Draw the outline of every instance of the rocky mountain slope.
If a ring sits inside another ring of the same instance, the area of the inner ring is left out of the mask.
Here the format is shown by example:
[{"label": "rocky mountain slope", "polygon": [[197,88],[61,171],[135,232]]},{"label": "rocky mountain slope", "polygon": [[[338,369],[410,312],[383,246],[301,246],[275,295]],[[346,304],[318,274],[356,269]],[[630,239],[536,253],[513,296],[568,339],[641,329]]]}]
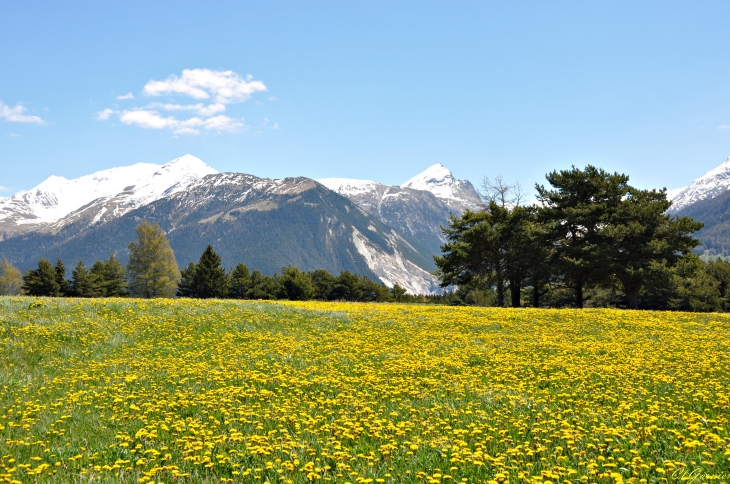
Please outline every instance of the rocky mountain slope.
[{"label": "rocky mountain slope", "polygon": [[676,213],[695,203],[714,198],[730,190],[730,155],[723,163],[708,172],[701,177],[693,181],[690,185],[668,191],[668,198],[674,203],[670,209],[670,213]]},{"label": "rocky mountain slope", "polygon": [[0,199],[0,240],[27,233],[36,232],[54,233],[67,226],[75,224],[77,229],[115,219],[130,211],[164,197],[170,196],[187,188],[192,183],[207,175],[218,172],[194,156],[186,155],[163,165],[143,163],[101,171],[72,180],[53,175],[31,190],[14,196]]},{"label": "rocky mountain slope", "polygon": [[329,178],[316,180],[332,190],[348,198],[367,213],[395,229],[409,239],[422,244],[433,254],[440,254],[440,246],[445,241],[440,227],[448,223],[450,213],[460,214],[468,208],[478,210],[481,202],[478,194],[470,182],[455,179],[449,170],[439,163],[430,167],[425,171],[400,186],[391,186],[373,181],[341,178]]},{"label": "rocky mountain slope", "polygon": [[693,235],[702,243],[695,250],[708,256],[730,256],[730,190],[713,197],[704,199],[683,207],[676,215],[690,217],[705,224],[703,228]]},{"label": "rocky mountain slope", "polygon": [[[413,294],[440,292],[436,278],[428,272],[434,270],[431,249],[362,210],[354,203],[311,179],[299,178],[271,180],[243,174],[219,173],[193,157],[184,157],[154,169],[146,165],[121,168],[55,184],[46,182],[29,193],[2,200],[6,239],[0,243],[0,257],[4,256],[23,269],[34,266],[42,256],[53,260],[60,257],[71,267],[81,260],[88,264],[114,253],[124,262],[128,243],[133,240],[135,226],[143,219],[159,223],[166,231],[180,266],[196,260],[207,244],[213,245],[227,267],[241,262],[270,275],[288,263],[304,270],[323,268],[333,273],[347,270],[380,280],[389,286],[397,283]],[[84,187],[92,193],[76,197],[69,196],[74,188]]]},{"label": "rocky mountain slope", "polygon": [[431,166],[423,172],[417,175],[400,186],[417,190],[429,191],[446,204],[454,213],[461,213],[467,209],[477,209],[481,202],[478,194],[473,185],[468,180],[456,180],[448,169],[439,163]]}]

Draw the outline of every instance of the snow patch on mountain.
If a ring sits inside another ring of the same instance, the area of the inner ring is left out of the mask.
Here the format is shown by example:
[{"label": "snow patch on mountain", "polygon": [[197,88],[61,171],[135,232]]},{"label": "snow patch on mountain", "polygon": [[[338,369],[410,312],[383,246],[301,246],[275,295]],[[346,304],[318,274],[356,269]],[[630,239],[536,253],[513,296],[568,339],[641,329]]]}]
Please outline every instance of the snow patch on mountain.
[{"label": "snow patch on mountain", "polygon": [[403,187],[432,192],[438,198],[443,200],[452,208],[456,208],[462,211],[467,208],[472,209],[477,209],[480,204],[479,196],[473,186],[469,181],[456,179],[448,168],[439,162],[431,166],[421,173],[415,176],[400,186]]},{"label": "snow patch on mountain", "polygon": [[410,179],[401,185],[403,187],[429,191],[440,198],[448,198],[455,199],[456,195],[453,188],[456,181],[450,170],[446,168],[443,164],[438,163],[431,166],[421,173]]},{"label": "snow patch on mountain", "polygon": [[688,206],[700,201],[713,198],[724,193],[730,189],[730,155],[724,162],[715,168],[709,171],[701,177],[695,180],[688,186],[667,191],[667,198],[672,201],[672,206],[668,212],[677,212]]},{"label": "snow patch on mountain", "polygon": [[[92,204],[114,199],[116,207],[123,206],[121,213],[114,213],[118,216],[131,210],[182,190],[200,178],[218,172],[193,155],[186,155],[162,165],[141,163],[130,166],[112,168],[70,180],[60,176],[51,176],[31,190],[19,193],[12,197],[0,199],[0,222],[13,222],[17,225],[32,225],[36,226],[55,223],[75,212]],[[106,210],[101,210],[95,217],[101,217]]]},{"label": "snow patch on mountain", "polygon": [[372,192],[385,185],[369,180],[363,180],[344,178],[326,178],[315,180],[329,189],[338,193],[346,197],[354,196]]},{"label": "snow patch on mountain", "polygon": [[[369,268],[386,286],[392,288],[396,283],[407,290],[408,294],[436,294],[442,292],[437,278],[406,259],[399,251],[395,250],[391,254],[377,246],[355,228],[353,227],[352,240],[358,252],[364,259]],[[392,238],[399,237],[391,232],[388,242],[395,243]]]}]

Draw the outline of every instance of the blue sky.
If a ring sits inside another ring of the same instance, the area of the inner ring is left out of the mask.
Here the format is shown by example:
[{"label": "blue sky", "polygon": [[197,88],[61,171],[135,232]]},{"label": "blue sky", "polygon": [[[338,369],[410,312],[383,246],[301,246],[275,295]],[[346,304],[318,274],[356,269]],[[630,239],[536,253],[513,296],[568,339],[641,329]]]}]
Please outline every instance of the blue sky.
[{"label": "blue sky", "polygon": [[105,168],[143,162],[162,163],[189,152],[218,169],[269,177],[302,176],[367,178],[397,185],[434,163],[444,163],[458,177],[476,181],[499,174],[529,187],[549,170],[591,164],[628,174],[639,187],[681,187],[730,156],[730,38],[727,30],[730,2],[216,2],[42,2],[26,1],[0,3],[0,185],[4,196],[34,186],[51,174],[73,178]]}]

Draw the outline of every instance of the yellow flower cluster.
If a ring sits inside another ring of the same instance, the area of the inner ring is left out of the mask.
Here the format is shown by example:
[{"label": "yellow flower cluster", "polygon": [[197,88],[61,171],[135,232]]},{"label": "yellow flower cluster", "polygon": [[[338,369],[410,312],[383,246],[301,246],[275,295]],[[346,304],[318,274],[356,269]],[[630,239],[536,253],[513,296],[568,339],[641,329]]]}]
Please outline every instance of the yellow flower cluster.
[{"label": "yellow flower cluster", "polygon": [[0,482],[323,482],[353,483],[412,482],[421,483],[730,482],[730,318],[724,315],[592,310],[543,310],[304,302],[300,303],[181,300],[83,300],[0,298]]}]

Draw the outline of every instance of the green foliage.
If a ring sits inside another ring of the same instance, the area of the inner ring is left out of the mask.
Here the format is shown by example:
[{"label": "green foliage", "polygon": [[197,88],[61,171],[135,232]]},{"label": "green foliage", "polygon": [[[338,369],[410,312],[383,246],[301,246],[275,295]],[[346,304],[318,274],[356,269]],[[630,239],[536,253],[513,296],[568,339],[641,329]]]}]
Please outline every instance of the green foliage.
[{"label": "green foliage", "polygon": [[59,294],[64,296],[69,295],[70,288],[69,286],[69,282],[66,278],[66,269],[64,263],[59,257],[54,267],[56,281],[59,285]]},{"label": "green foliage", "polygon": [[200,257],[198,264],[190,263],[181,273],[181,281],[178,287],[177,295],[185,297],[202,298],[222,298],[228,296],[229,292],[229,278],[225,271],[221,266],[221,259],[219,255],[215,253],[212,246],[208,245]]},{"label": "green foliage", "polygon": [[247,294],[247,299],[276,299],[278,292],[279,292],[276,280],[272,277],[263,274],[257,270],[254,270],[251,275],[251,286]]},{"label": "green foliage", "polygon": [[583,308],[583,290],[586,284],[593,282],[610,273],[611,258],[602,235],[602,229],[609,220],[610,216],[619,206],[623,196],[629,191],[628,176],[616,173],[611,174],[588,164],[584,171],[574,167],[569,170],[553,171],[545,176],[552,189],[536,184],[539,199],[544,207],[541,211],[541,219],[548,225],[550,233],[549,239],[554,242],[556,250],[552,263],[556,271],[574,288],[577,307]]},{"label": "green foliage", "polygon": [[331,295],[332,300],[353,301],[357,301],[360,297],[360,280],[357,275],[347,271],[342,271],[336,279]]},{"label": "green foliage", "polygon": [[96,286],[83,261],[80,260],[72,272],[72,276],[69,288],[69,294],[74,297],[96,297]]},{"label": "green foliage", "polygon": [[246,299],[252,284],[251,274],[249,269],[245,264],[240,263],[229,273],[230,282],[228,297],[235,299]]},{"label": "green foliage", "polygon": [[153,225],[146,221],[142,221],[136,228],[137,242],[130,242],[129,247],[130,256],[127,266],[127,272],[129,283],[129,291],[132,296],[145,298],[170,297],[175,294],[180,277],[174,253],[170,246],[163,230],[157,224]]},{"label": "green foliage", "polygon": [[194,297],[194,283],[195,267],[195,263],[191,262],[186,267],[180,271],[181,279],[177,289],[176,295],[182,297]]},{"label": "green foliage", "polygon": [[[604,171],[589,165],[583,170],[576,168],[551,172],[546,176],[551,188],[536,185],[541,207],[500,206],[494,200],[481,212],[466,212],[459,218],[453,216],[444,232],[448,241],[442,247],[443,255],[435,258],[442,281],[442,287],[459,286],[451,301],[468,304],[484,304],[488,302],[490,289],[496,293],[496,305],[502,306],[508,293],[513,307],[520,306],[527,295],[533,306],[622,306],[634,309],[645,306],[639,302],[644,295],[649,306],[709,310],[722,306],[722,296],[713,294],[714,281],[723,276],[718,268],[713,276],[698,270],[691,271],[691,281],[682,279],[683,266],[674,271],[673,267],[683,261],[695,267],[699,261],[687,259],[698,242],[691,235],[703,225],[687,217],[673,217],[665,214],[670,205],[664,190],[638,190],[628,184],[628,176]],[[619,302],[619,291],[623,292],[624,302]]]},{"label": "green foliage", "polygon": [[452,216],[448,227],[443,229],[448,241],[442,247],[443,255],[434,258],[442,279],[442,287],[468,285],[478,280],[495,289],[497,306],[504,306],[506,290],[509,286],[512,306],[518,307],[521,303],[520,299],[521,289],[524,281],[541,281],[543,276],[540,270],[540,258],[546,258],[535,210],[531,207],[515,207],[511,209],[491,201],[486,209],[481,212],[466,211],[460,218]]},{"label": "green foliage", "polygon": [[628,193],[616,209],[610,213],[600,233],[610,259],[609,270],[622,283],[627,299],[628,308],[638,309],[638,299],[640,291],[650,275],[652,262],[660,262],[670,266],[676,265],[682,255],[688,255],[700,242],[690,235],[702,228],[702,224],[687,217],[672,217],[664,213],[670,206],[665,191],[639,190],[629,187]]},{"label": "green foliage", "polygon": [[717,258],[717,259],[706,264],[704,268],[708,275],[712,277],[716,282],[719,293],[722,303],[722,309],[726,311],[730,309],[730,262],[726,261],[721,258]]},{"label": "green foliage", "polygon": [[296,300],[301,301],[314,299],[316,292],[314,284],[310,275],[301,271],[295,267],[288,266],[281,269],[283,274],[276,279],[279,287],[279,295],[281,299]]},{"label": "green foliage", "polygon": [[112,254],[109,259],[103,261],[103,268],[101,272],[101,284],[103,287],[103,294],[107,297],[125,297],[129,295],[126,277],[126,273],[120,261]]},{"label": "green foliage", "polygon": [[315,292],[314,299],[325,301],[331,299],[336,282],[336,277],[323,269],[319,269],[311,272],[309,274],[314,286]]},{"label": "green foliage", "polygon": [[21,294],[23,281],[20,271],[15,267],[4,257],[0,262],[0,295],[16,295]]},{"label": "green foliage", "polygon": [[46,259],[41,259],[38,264],[38,269],[30,269],[24,274],[22,286],[23,292],[32,296],[45,296],[54,297],[60,295],[60,286],[56,279],[56,272],[50,262]]},{"label": "green foliage", "polygon": [[394,284],[390,291],[393,298],[395,302],[399,302],[403,301],[406,295],[406,289],[396,283],[397,284]]}]

